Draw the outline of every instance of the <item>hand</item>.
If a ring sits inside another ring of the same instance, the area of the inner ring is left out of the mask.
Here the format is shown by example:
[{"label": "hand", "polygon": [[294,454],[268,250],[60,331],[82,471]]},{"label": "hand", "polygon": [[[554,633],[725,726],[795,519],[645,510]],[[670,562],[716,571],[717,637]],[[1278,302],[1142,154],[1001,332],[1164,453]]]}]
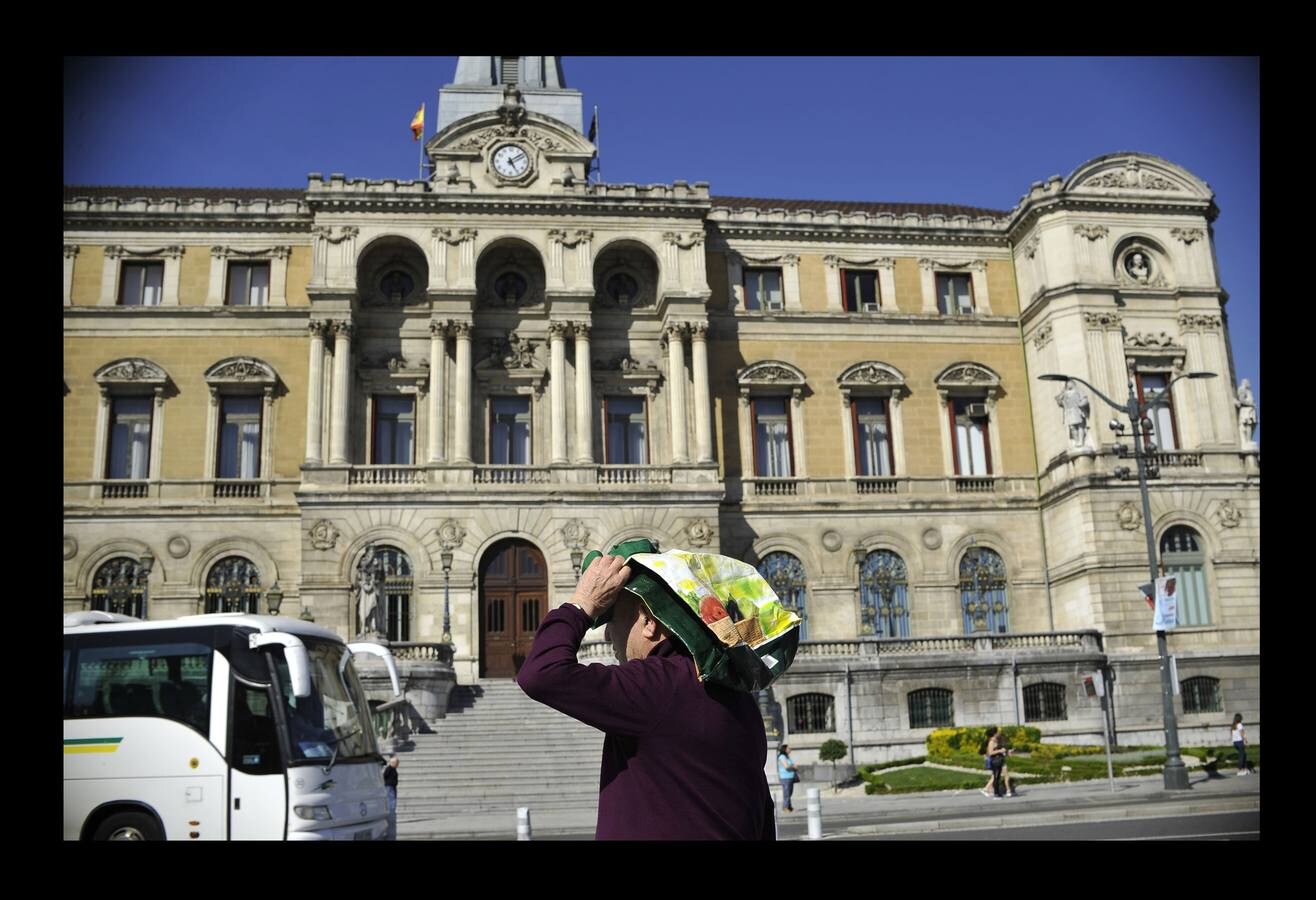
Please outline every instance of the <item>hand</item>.
[{"label": "hand", "polygon": [[602,556],[597,559],[582,575],[572,599],[585,613],[593,621],[616,602],[624,585],[629,581],[630,571],[625,558],[618,556]]}]

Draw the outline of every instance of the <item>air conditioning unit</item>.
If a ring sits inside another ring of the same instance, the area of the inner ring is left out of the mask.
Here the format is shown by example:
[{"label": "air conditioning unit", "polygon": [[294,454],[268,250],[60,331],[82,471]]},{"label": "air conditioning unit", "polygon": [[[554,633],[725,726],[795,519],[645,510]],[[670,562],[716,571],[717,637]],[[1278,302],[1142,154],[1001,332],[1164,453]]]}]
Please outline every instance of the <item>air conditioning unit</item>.
[{"label": "air conditioning unit", "polygon": [[866,312],[879,312],[879,304],[876,302],[865,302],[863,305],[863,310]]},{"label": "air conditioning unit", "polygon": [[987,404],[983,403],[972,403],[967,405],[966,415],[971,418],[986,418],[988,414]]},{"label": "air conditioning unit", "polygon": [[770,310],[779,310],[783,309],[783,302],[781,298],[771,298],[771,297],[766,300],[765,309]]}]

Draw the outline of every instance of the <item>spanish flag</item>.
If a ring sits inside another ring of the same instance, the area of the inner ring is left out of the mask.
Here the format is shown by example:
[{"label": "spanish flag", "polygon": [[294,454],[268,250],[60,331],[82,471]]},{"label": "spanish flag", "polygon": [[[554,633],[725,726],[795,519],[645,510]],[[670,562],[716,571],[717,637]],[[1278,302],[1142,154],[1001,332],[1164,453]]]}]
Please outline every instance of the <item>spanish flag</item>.
[{"label": "spanish flag", "polygon": [[423,102],[420,108],[411,121],[410,127],[413,133],[413,140],[420,140],[424,130],[424,118],[425,106]]}]

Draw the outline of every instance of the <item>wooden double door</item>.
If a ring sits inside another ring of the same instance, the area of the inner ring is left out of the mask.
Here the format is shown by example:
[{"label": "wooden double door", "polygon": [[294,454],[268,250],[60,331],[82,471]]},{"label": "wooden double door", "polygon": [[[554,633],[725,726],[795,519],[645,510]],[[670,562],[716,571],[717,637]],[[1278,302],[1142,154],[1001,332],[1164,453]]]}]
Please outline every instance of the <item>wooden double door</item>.
[{"label": "wooden double door", "polygon": [[547,570],[542,553],[528,542],[511,539],[497,543],[486,554],[479,569],[480,602],[480,673],[482,677],[514,677],[526,658],[541,620],[547,611]]}]

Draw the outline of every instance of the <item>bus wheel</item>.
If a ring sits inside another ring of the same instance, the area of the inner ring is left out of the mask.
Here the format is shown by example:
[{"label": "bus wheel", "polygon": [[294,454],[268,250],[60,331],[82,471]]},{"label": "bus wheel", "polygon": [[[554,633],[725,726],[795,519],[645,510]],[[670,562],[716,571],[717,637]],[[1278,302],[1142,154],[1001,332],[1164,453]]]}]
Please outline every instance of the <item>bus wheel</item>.
[{"label": "bus wheel", "polygon": [[163,837],[158,826],[152,817],[143,813],[125,812],[109,816],[96,830],[93,836],[93,841],[120,840],[162,840]]}]

